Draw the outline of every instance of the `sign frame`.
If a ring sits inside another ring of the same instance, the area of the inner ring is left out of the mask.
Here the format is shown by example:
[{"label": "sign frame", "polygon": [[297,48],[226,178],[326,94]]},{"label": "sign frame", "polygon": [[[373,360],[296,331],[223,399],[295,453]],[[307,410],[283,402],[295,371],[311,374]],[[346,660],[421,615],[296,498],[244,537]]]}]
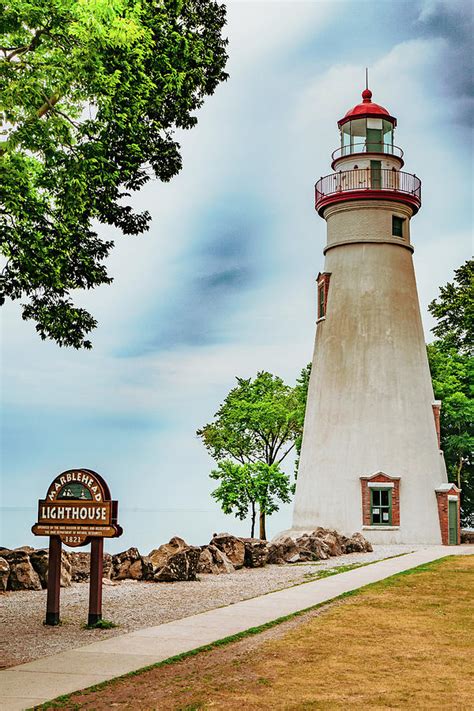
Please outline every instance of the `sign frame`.
[{"label": "sign frame", "polygon": [[50,483],[45,498],[38,501],[38,519],[31,529],[34,535],[49,536],[49,560],[47,594],[47,607],[45,625],[60,625],[60,583],[62,544],[75,548],[91,544],[91,554],[88,625],[93,625],[102,619],[102,598],[103,550],[104,538],[119,537],[124,530],[118,523],[118,501],[112,500],[109,488],[105,480],[95,471],[83,468],[65,470]]}]

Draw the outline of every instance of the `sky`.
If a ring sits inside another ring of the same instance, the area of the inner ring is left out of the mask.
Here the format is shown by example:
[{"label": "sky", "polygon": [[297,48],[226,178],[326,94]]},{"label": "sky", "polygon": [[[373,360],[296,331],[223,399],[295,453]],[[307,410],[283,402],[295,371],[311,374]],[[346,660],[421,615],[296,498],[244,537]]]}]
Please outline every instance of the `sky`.
[{"label": "sky", "polygon": [[[133,545],[145,553],[178,534],[194,544],[206,544],[217,530],[249,536],[249,523],[222,514],[210,495],[215,483],[208,476],[214,464],[194,432],[211,419],[238,376],[249,377],[264,369],[279,375],[291,385],[312,356],[316,314],[315,278],[323,266],[325,223],[314,211],[314,182],[330,172],[330,154],[338,145],[337,120],[359,101],[368,65],[373,98],[399,120],[394,142],[405,150],[405,170],[421,177],[423,206],[410,227],[420,303],[427,342],[433,325],[426,306],[472,252],[472,84],[472,8],[462,0],[351,0],[271,2],[228,1],[228,78],[198,113],[198,126],[178,135],[183,155],[183,171],[167,185],[151,180],[130,203],[153,214],[151,230],[140,237],[124,237],[111,228],[100,227],[99,233],[117,244],[107,266],[115,282],[76,297],[100,322],[92,335],[93,351],[73,351],[39,339],[31,322],[22,322],[17,303],[3,307],[1,364],[2,412],[2,469],[0,546],[47,545],[47,540],[30,534],[38,502],[57,473],[67,469],[86,466],[105,477],[118,504],[123,537],[105,542],[113,553]],[[291,526],[291,504],[269,518],[267,533],[271,536]]]}]

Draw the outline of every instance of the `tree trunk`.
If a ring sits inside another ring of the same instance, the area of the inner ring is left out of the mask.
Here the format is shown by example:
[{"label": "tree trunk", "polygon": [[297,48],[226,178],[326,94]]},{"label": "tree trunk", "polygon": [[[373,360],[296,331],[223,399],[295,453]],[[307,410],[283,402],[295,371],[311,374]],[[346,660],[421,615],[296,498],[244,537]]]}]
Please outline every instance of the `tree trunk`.
[{"label": "tree trunk", "polygon": [[252,502],[252,509],[251,528],[251,538],[254,538],[255,530],[256,515],[255,504],[256,503]]},{"label": "tree trunk", "polygon": [[457,469],[457,485],[460,490],[461,487],[461,474],[463,466],[463,459],[462,455],[459,459],[459,461]]},{"label": "tree trunk", "polygon": [[265,517],[265,512],[260,511],[259,521],[260,527],[260,531],[259,535],[260,539],[265,540],[266,540],[266,536]]}]

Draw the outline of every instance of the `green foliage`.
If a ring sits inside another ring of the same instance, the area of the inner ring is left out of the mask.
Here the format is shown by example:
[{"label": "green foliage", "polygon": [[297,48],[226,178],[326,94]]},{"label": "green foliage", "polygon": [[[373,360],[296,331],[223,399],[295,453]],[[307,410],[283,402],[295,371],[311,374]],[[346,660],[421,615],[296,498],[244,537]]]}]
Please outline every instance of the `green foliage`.
[{"label": "green foliage", "polygon": [[427,347],[429,361],[435,397],[442,401],[441,414],[441,447],[444,453],[449,479],[462,488],[461,513],[463,525],[474,525],[474,358],[468,355],[447,347],[446,343],[436,341]]},{"label": "green foliage", "polygon": [[53,338],[59,345],[91,348],[86,336],[97,324],[87,311],[74,305],[70,295],[73,289],[87,289],[112,282],[103,263],[114,243],[99,238],[93,227],[100,222],[135,236],[149,228],[149,213],[134,213],[125,200],[152,177],[168,182],[181,168],[179,145],[174,139],[175,128],[188,129],[198,122],[194,113],[226,76],[224,69],[227,57],[221,32],[225,22],[225,6],[210,0],[42,0],[36,3],[29,0],[0,1],[0,30],[2,34],[0,81],[3,131],[0,146],[0,250],[6,262],[1,279],[1,299],[24,299],[22,318],[34,320],[41,338]]},{"label": "green foliage", "polygon": [[243,464],[262,461],[268,464],[281,463],[295,445],[295,439],[301,432],[302,426],[298,400],[294,389],[284,384],[282,379],[267,372],[263,371],[258,373],[254,380],[237,378],[238,385],[230,391],[215,416],[214,422],[206,425],[197,432],[212,457],[217,460],[229,457]]},{"label": "green foliage", "polygon": [[432,315],[439,321],[432,331],[440,341],[440,345],[448,349],[454,348],[462,353],[474,356],[474,260],[469,260],[455,271],[454,283],[449,283],[444,286],[440,287],[440,295],[438,299],[431,302],[428,308]]},{"label": "green foliage", "polygon": [[210,477],[221,482],[212,493],[213,498],[220,503],[223,511],[227,514],[233,513],[238,519],[243,520],[251,513],[251,537],[254,537],[255,529],[256,508],[258,504],[260,514],[270,515],[279,509],[278,501],[289,503],[294,490],[287,475],[279,469],[277,464],[268,465],[264,462],[256,462],[242,465],[229,460],[218,461],[218,468],[210,473]]},{"label": "green foliage", "polygon": [[297,400],[297,414],[301,429],[295,440],[295,448],[297,453],[297,457],[295,463],[295,477],[297,474],[299,463],[299,459],[301,452],[303,433],[303,429],[306,407],[312,364],[310,363],[302,369],[295,388],[295,393]]},{"label": "green foliage", "polygon": [[91,625],[87,624],[83,625],[84,629],[110,629],[118,627],[119,626],[115,623],[111,621],[103,619],[98,620],[98,621]]},{"label": "green foliage", "polygon": [[[232,511],[242,519],[246,516],[252,501],[258,502],[260,513],[260,537],[265,539],[265,516],[277,510],[275,500],[289,501],[290,484],[288,476],[280,471],[278,466],[295,446],[296,439],[301,435],[303,423],[300,391],[285,384],[282,379],[262,370],[254,379],[237,378],[237,386],[231,390],[217,412],[214,420],[197,431],[209,453],[218,463],[219,468],[210,475],[223,480],[217,497],[226,513]],[[251,488],[250,479],[254,487],[258,481],[258,494]],[[227,512],[224,507],[224,500],[227,506],[233,506]]]},{"label": "green foliage", "polygon": [[431,330],[439,339],[427,347],[435,397],[442,401],[441,414],[441,444],[446,462],[449,480],[455,482],[461,489],[461,521],[464,526],[474,526],[474,320],[474,260],[469,260],[455,271],[454,282],[440,288],[440,297],[429,305],[429,310],[439,323]]}]

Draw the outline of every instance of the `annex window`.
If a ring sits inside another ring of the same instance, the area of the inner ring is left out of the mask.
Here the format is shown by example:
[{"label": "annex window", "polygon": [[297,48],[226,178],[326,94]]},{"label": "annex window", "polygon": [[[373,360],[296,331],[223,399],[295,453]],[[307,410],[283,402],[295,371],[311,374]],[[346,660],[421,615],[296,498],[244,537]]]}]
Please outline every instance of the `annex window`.
[{"label": "annex window", "polygon": [[371,524],[376,525],[392,525],[392,492],[391,488],[371,488]]},{"label": "annex window", "polygon": [[402,218],[398,216],[394,215],[392,215],[392,235],[395,236],[404,238],[403,237],[403,228],[405,220]]}]

